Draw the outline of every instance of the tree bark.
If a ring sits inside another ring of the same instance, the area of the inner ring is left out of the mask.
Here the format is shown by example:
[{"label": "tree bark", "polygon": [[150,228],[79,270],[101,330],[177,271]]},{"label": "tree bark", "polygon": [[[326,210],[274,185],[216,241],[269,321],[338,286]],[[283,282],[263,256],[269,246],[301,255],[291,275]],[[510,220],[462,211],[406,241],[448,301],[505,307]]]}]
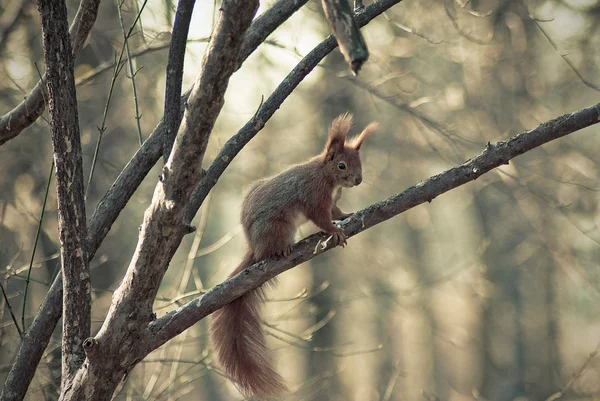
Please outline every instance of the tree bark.
[{"label": "tree bark", "polygon": [[178,4],[173,28],[166,72],[165,105],[164,103],[164,118],[166,129],[163,146],[163,155],[165,162],[168,160],[181,119],[181,104],[180,104],[183,70],[188,33],[195,1],[196,0],[179,0]]},{"label": "tree bark", "polygon": [[74,65],[67,19],[67,8],[64,0],[38,0],[38,6],[41,19],[49,101],[49,110],[52,132],[57,185],[58,214],[63,286],[62,378],[63,387],[70,380],[85,358],[82,343],[90,334],[91,292],[86,244],[87,234],[83,179],[82,156],[74,75]]}]

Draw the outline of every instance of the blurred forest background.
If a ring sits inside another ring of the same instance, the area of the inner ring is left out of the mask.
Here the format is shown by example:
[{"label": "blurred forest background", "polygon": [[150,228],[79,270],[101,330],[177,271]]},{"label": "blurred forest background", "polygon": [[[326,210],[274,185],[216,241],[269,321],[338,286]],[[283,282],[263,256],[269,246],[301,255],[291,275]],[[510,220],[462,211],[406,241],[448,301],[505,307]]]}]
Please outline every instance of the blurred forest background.
[{"label": "blurred forest background", "polygon": [[[352,238],[345,249],[338,248],[283,274],[263,314],[273,359],[293,389],[285,400],[454,400],[544,400],[564,387],[564,400],[591,400],[600,398],[600,358],[592,358],[600,340],[599,126],[595,126],[538,148],[477,180]],[[508,138],[557,116],[598,102],[600,82],[600,3],[596,0],[405,0],[362,29],[372,56],[355,79],[337,49],[308,77],[226,171],[196,219],[197,233],[185,238],[167,273],[155,309],[160,315],[223,280],[241,258],[245,247],[238,222],[241,199],[252,182],[312,157],[322,149],[328,123],[344,110],[355,113],[356,131],[372,120],[379,120],[382,129],[363,146],[364,184],[346,191],[340,204],[343,210],[359,210],[480,153],[487,143]],[[172,1],[104,0],[87,45],[75,63],[85,174],[89,176],[99,135],[104,132],[87,198],[88,216],[139,146],[139,134],[146,139],[162,115],[168,46],[176,3]],[[49,123],[44,118],[0,148],[0,277],[15,315],[30,324],[59,266],[55,182],[51,182],[26,305],[22,311],[24,287],[51,167],[52,150]],[[300,58],[330,33],[319,1],[311,1],[276,31],[234,74],[207,153],[208,160],[244,124]],[[212,364],[205,319],[139,363],[115,397],[120,400],[234,400],[243,398]],[[31,0],[0,0],[0,35],[0,115],[15,107],[36,83],[44,69],[39,16]],[[98,330],[134,249],[143,212],[149,203],[159,173],[160,161],[128,204],[91,263],[93,292],[92,331]],[[196,74],[220,2],[197,0],[185,67],[184,90],[190,87]],[[28,392],[28,400],[56,399],[60,385],[60,325]],[[0,379],[3,383],[20,340],[3,298],[0,302]],[[124,35],[144,8],[129,40],[137,97],[137,117],[129,63],[124,65],[111,88],[114,61],[122,47]],[[68,0],[71,18],[79,2]]]}]

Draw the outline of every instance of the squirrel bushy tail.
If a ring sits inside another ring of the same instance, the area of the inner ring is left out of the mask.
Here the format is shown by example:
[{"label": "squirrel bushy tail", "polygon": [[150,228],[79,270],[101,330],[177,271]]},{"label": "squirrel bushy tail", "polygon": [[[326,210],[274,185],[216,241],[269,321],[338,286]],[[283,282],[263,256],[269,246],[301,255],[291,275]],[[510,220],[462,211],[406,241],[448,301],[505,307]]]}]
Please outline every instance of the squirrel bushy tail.
[{"label": "squirrel bushy tail", "polygon": [[[261,397],[275,396],[286,390],[284,380],[271,366],[260,318],[260,307],[264,300],[264,291],[262,287],[246,294],[213,313],[210,325],[210,340],[220,366],[224,371],[238,386],[242,393],[246,395],[252,394]],[[253,253],[249,251],[230,277],[238,273],[255,262]]]}]

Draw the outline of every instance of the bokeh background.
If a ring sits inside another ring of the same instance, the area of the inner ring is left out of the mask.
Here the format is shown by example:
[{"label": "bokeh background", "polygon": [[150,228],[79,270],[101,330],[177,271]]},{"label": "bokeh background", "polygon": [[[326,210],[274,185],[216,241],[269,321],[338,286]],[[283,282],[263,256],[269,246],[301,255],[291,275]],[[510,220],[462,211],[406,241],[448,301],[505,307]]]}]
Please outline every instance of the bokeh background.
[{"label": "bokeh background", "polygon": [[[453,400],[544,400],[564,388],[564,400],[591,400],[600,398],[600,358],[594,358],[600,339],[599,127],[594,126],[534,150],[483,177],[350,239],[348,248],[333,250],[283,274],[262,314],[274,362],[292,389],[282,400]],[[316,68],[237,158],[223,176],[195,220],[199,230],[184,240],[165,278],[155,306],[159,316],[223,280],[240,260],[245,247],[238,223],[242,197],[252,182],[312,157],[322,149],[328,123],[343,111],[355,114],[355,133],[370,121],[379,120],[382,130],[367,141],[362,152],[365,180],[361,186],[346,191],[340,204],[344,210],[359,210],[480,153],[486,145],[532,128],[555,117],[599,102],[600,1],[594,0],[405,0],[362,29],[372,55],[357,78],[352,76],[337,49]],[[89,175],[101,127],[105,127],[87,200],[88,216],[139,146],[139,132],[146,139],[162,115],[168,42],[176,4],[173,0],[148,1],[129,41],[135,73],[139,128],[128,64],[117,75],[105,120],[104,115],[114,70],[110,65],[122,50],[123,36],[118,5],[127,31],[144,3],[137,0],[104,0],[87,46],[75,63],[86,180]],[[0,277],[18,321],[23,313],[29,326],[59,266],[56,196],[51,182],[25,309],[22,296],[51,166],[52,149],[46,117],[0,148]],[[207,167],[223,143],[246,122],[294,65],[329,33],[319,1],[311,0],[264,43],[233,77],[204,162]],[[119,400],[235,400],[244,399],[214,366],[207,343],[205,320],[141,361],[114,397]],[[17,19],[0,35],[0,113],[6,113],[23,99],[44,69],[40,27],[36,6],[32,1],[0,0],[0,19],[18,5]],[[100,326],[135,247],[141,219],[159,175],[160,161],[123,211],[92,262],[93,331]],[[184,89],[188,89],[196,76],[219,2],[198,0],[186,57]],[[60,324],[28,392],[28,400],[56,400],[60,384]],[[0,380],[4,380],[20,341],[4,298],[0,302]],[[79,2],[68,0],[71,17]],[[312,233],[310,226],[302,227],[299,237]],[[273,2],[264,1],[261,12]]]}]

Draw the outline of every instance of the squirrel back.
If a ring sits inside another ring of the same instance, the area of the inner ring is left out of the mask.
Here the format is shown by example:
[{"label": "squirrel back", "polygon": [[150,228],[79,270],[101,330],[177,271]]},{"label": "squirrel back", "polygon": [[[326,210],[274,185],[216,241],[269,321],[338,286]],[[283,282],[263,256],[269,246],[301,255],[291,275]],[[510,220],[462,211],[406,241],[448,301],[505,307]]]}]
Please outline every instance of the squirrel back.
[{"label": "squirrel back", "polygon": [[[348,112],[335,119],[330,126],[328,139],[324,151],[319,155],[302,164],[294,166],[269,179],[258,181],[247,194],[242,205],[241,219],[249,249],[243,261],[230,276],[234,276],[252,264],[265,259],[289,255],[293,247],[296,230],[306,219],[313,221],[320,229],[332,235],[334,246],[346,244],[346,235],[341,229],[333,224],[332,220],[341,220],[351,215],[342,212],[336,204],[341,195],[341,188],[359,185],[362,180],[362,169],[359,152],[364,139],[378,128],[376,123],[369,124],[361,134],[350,140],[346,139],[352,123],[352,116]],[[260,319],[260,306],[264,301],[264,286],[237,299],[214,313],[211,320],[210,339],[218,361],[225,372],[239,387],[243,394],[270,397],[281,394],[286,388],[283,378],[271,367]]]}]

